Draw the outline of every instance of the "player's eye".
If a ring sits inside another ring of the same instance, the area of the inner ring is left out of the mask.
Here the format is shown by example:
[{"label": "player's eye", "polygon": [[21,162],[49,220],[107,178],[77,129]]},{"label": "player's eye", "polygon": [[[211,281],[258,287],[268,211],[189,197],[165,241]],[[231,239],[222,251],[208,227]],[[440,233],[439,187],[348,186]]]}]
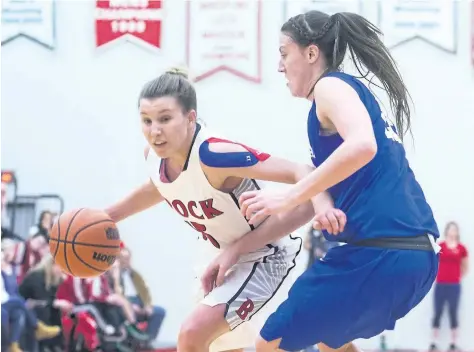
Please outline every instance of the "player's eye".
[{"label": "player's eye", "polygon": [[151,119],[147,118],[143,118],[143,123],[147,125],[151,125],[152,122]]}]

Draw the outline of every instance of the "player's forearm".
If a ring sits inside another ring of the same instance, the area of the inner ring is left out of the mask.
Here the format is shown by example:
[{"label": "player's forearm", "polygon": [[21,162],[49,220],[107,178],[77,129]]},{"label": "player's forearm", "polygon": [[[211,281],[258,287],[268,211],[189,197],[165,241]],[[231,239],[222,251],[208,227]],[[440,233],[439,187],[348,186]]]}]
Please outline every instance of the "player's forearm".
[{"label": "player's forearm", "polygon": [[289,201],[292,206],[296,206],[304,203],[315,196],[349,177],[372,160],[376,152],[370,144],[352,143],[345,140],[341,145],[329,158],[307,176],[292,187],[289,192]]},{"label": "player's forearm", "polygon": [[248,233],[233,244],[236,246],[239,253],[244,254],[260,249],[268,244],[278,240],[299,228],[310,221],[314,215],[314,211],[311,202],[307,202],[287,212],[270,217],[256,229]]},{"label": "player's forearm", "polygon": [[295,167],[294,174],[294,182],[292,183],[297,183],[303,179],[310,174],[312,174],[310,173],[316,169],[312,166],[304,164],[297,164],[297,167]]},{"label": "player's forearm", "polygon": [[116,222],[123,220],[135,214],[145,210],[161,202],[163,198],[155,186],[151,181],[149,181],[134,191],[124,199],[116,203],[105,210],[108,215]]},{"label": "player's forearm", "polygon": [[327,192],[322,192],[311,198],[311,201],[313,205],[314,210],[316,214],[320,213],[324,213],[325,211],[334,207],[334,203],[332,198],[330,194],[326,191]]}]

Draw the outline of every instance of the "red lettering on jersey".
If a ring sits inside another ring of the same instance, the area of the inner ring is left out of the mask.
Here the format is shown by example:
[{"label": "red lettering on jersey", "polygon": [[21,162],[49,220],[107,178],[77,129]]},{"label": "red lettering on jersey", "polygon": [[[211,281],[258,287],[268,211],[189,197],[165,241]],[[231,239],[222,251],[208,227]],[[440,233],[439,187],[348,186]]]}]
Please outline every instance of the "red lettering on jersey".
[{"label": "red lettering on jersey", "polygon": [[182,201],[178,200],[173,200],[171,204],[171,205],[180,215],[184,217],[188,217],[188,210],[187,208]]},{"label": "red lettering on jersey", "polygon": [[[196,219],[203,220],[206,218],[211,219],[223,214],[223,212],[213,207],[213,199],[212,198],[197,202],[195,201],[190,201],[185,205],[181,200],[177,200],[169,201],[165,199],[168,204],[179,214],[183,217],[187,218],[191,217]],[[186,221],[187,224],[191,226],[195,230],[200,232],[204,240],[211,242],[213,246],[219,249],[220,245],[217,240],[207,233],[207,229],[205,225],[192,221]]]},{"label": "red lettering on jersey", "polygon": [[199,205],[200,204],[205,216],[209,219],[211,219],[222,214],[223,214],[223,212],[213,207],[213,199],[208,199],[204,201],[199,201]]},{"label": "red lettering on jersey", "polygon": [[197,205],[195,201],[190,201],[188,204],[188,208],[190,213],[194,218],[201,219],[201,220],[205,218],[204,217],[203,215],[197,215],[194,210],[195,207],[197,210]]},{"label": "red lettering on jersey", "polygon": [[205,232],[207,229],[205,225],[190,221],[186,221],[186,223],[190,225],[192,228],[201,233],[202,236],[205,241],[209,240],[212,244],[215,247],[219,249],[220,249],[220,245],[215,238]]},{"label": "red lettering on jersey", "polygon": [[254,304],[252,300],[248,298],[247,299],[244,303],[243,301],[242,305],[236,310],[236,314],[243,320],[245,320],[247,318],[248,314],[252,312],[254,309]]},{"label": "red lettering on jersey", "polygon": [[229,140],[213,137],[212,138],[208,138],[206,141],[210,143],[229,143],[239,145],[244,148],[249,152],[253,154],[259,161],[264,161],[268,159],[271,155],[267,153],[261,152],[253,148],[252,148],[240,143],[233,142]]},{"label": "red lettering on jersey", "polygon": [[[199,201],[199,207],[195,201],[189,201],[186,206],[181,200],[174,200],[170,203],[167,199],[166,202],[177,212],[182,216],[186,218],[190,216],[197,219],[202,220],[206,217],[208,219],[212,219],[224,213],[213,206],[213,199],[211,198],[203,201]],[[196,210],[199,208],[203,214],[199,215]]]}]

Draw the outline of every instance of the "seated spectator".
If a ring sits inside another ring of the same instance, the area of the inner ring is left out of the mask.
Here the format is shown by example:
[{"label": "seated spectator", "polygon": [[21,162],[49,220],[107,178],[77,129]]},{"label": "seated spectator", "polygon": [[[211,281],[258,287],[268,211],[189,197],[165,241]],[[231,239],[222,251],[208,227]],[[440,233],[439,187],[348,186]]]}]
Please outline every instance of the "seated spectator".
[{"label": "seated spectator", "polygon": [[19,294],[18,290],[17,279],[13,271],[10,261],[13,253],[8,246],[8,242],[4,241],[2,245],[2,324],[6,324],[11,329],[10,340],[10,350],[13,352],[21,351],[19,344],[20,338],[25,328],[33,330],[37,340],[47,339],[56,336],[60,333],[60,326],[48,326],[38,319],[34,312],[28,308],[24,299]]},{"label": "seated spectator", "polygon": [[139,321],[145,321],[148,323],[146,332],[152,341],[156,339],[165,316],[165,310],[161,307],[152,304],[151,295],[147,286],[142,276],[135,270],[131,267],[131,251],[127,248],[122,248],[119,259],[121,279],[120,281],[123,294],[133,305],[133,309],[137,315]]},{"label": "seated spectator", "polygon": [[[69,302],[56,299],[56,292],[59,285],[66,276],[54,262],[52,257],[48,255],[38,265],[28,272],[19,287],[19,293],[26,301],[28,306],[33,309],[38,319],[49,325],[56,326],[61,326],[61,316],[60,311],[69,311],[73,308]],[[63,343],[62,336],[58,336],[53,339],[40,341],[40,349],[61,350]]]},{"label": "seated spectator", "polygon": [[[138,328],[136,324],[136,317],[129,302],[119,293],[115,293],[110,284],[109,277],[110,274],[106,273],[105,275],[92,279],[92,290],[91,301],[105,317],[109,317],[109,321],[113,321],[115,329],[123,325],[130,336],[139,341],[146,341],[150,338]],[[117,314],[112,315],[111,312],[118,311],[110,309],[110,306],[118,307],[121,314],[117,315]]]},{"label": "seated spectator", "polygon": [[434,290],[434,316],[432,325],[433,327],[433,340],[429,350],[433,351],[438,350],[437,343],[437,339],[439,335],[440,322],[444,307],[447,303],[451,330],[451,343],[449,349],[451,351],[458,351],[457,342],[458,312],[461,289],[461,280],[467,272],[468,268],[468,253],[466,247],[460,243],[459,225],[455,222],[451,221],[446,225],[444,233],[445,239],[440,245],[441,249],[438,273]]},{"label": "seated spectator", "polygon": [[49,247],[48,242],[46,238],[40,234],[37,234],[24,242],[20,242],[15,245],[13,258],[12,263],[16,268],[15,271],[18,277],[18,282],[21,282],[23,278],[29,270],[38,264],[45,255],[49,253]]},{"label": "seated spectator", "polygon": [[23,311],[16,309],[10,304],[7,303],[10,298],[4,287],[4,283],[3,278],[0,282],[1,302],[1,318],[2,340],[2,350],[3,350],[9,347],[11,352],[16,352],[21,351],[19,345],[20,338],[23,331],[24,325],[24,316]]},{"label": "seated spectator", "polygon": [[[135,322],[126,319],[122,308],[124,301],[120,296],[112,293],[106,275],[102,275],[98,277],[89,279],[82,279],[70,276],[58,287],[56,298],[70,302],[73,306],[72,313],[85,312],[89,313],[96,321],[100,330],[106,335],[115,336],[127,335],[139,342],[144,342],[149,340],[148,336],[139,330],[134,323]],[[118,342],[116,348],[119,350],[127,350],[127,347]]]},{"label": "seated spectator", "polygon": [[39,235],[43,236],[47,241],[53,224],[53,215],[51,211],[45,210],[40,213],[39,219],[37,224],[32,226],[29,231],[29,237],[33,237],[34,236]]}]

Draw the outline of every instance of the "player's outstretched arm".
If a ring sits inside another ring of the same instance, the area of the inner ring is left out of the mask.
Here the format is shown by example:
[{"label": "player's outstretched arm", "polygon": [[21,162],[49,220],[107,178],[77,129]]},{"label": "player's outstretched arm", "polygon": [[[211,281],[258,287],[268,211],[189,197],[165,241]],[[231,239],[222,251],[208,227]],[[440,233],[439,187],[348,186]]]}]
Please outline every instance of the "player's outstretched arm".
[{"label": "player's outstretched arm", "polygon": [[[118,222],[147,209],[159,203],[164,200],[163,196],[161,195],[151,179],[150,179],[123,199],[104,210],[112,219],[113,221]],[[149,147],[146,147],[144,151],[145,159],[148,157]]]},{"label": "player's outstretched arm", "polygon": [[132,192],[123,199],[104,210],[112,219],[113,221],[118,222],[147,209],[163,201],[164,199],[155,186],[150,179],[149,181],[144,184]]},{"label": "player's outstretched arm", "polygon": [[242,144],[217,138],[209,138],[201,144],[199,151],[200,159],[204,170],[206,174],[215,175],[222,179],[233,177],[246,178],[290,184],[294,184],[309,174],[314,168],[308,165],[293,162],[261,152]]}]

